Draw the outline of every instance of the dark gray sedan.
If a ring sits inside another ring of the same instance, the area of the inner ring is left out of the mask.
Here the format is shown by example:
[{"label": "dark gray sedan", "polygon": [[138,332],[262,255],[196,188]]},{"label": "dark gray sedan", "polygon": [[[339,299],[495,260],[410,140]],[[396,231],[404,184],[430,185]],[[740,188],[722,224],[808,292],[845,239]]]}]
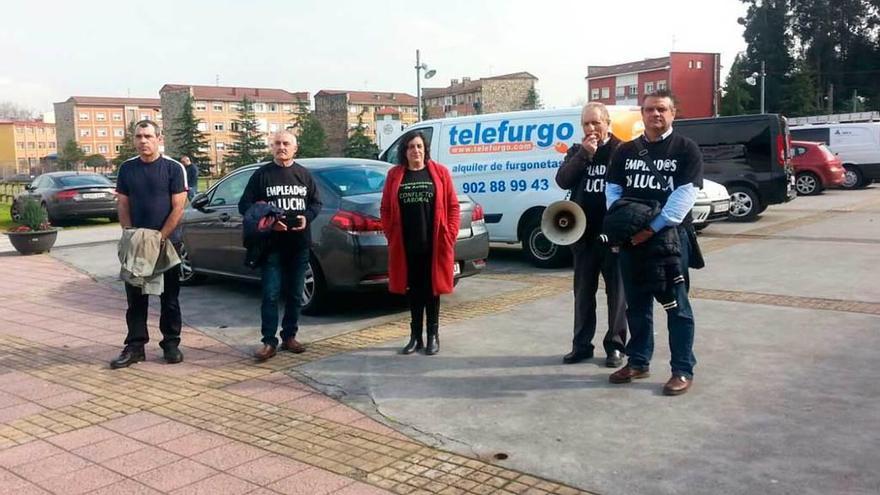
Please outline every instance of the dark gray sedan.
[{"label": "dark gray sedan", "polygon": [[[330,293],[345,291],[387,290],[387,242],[379,220],[381,195],[386,175],[391,166],[384,162],[361,159],[333,158],[296,160],[314,175],[324,207],[311,225],[312,243],[310,264],[306,276],[303,313],[315,314],[326,308]],[[242,219],[238,211],[238,202],[250,177],[259,165],[252,165],[235,170],[207,191],[195,196],[182,221],[183,241],[181,279],[184,284],[193,283],[205,275],[216,275],[246,280],[259,281],[260,273],[245,266],[245,250],[242,245]],[[481,207],[465,195],[460,195],[461,223],[455,250],[456,264],[454,268],[456,279],[477,274],[483,269],[489,250],[488,236]]]},{"label": "dark gray sedan", "polygon": [[18,218],[19,212],[26,198],[32,198],[40,203],[47,213],[51,224],[60,220],[105,217],[117,222],[117,201],[114,184],[101,174],[84,172],[53,172],[37,176],[14,200],[11,206],[11,216],[14,220]]}]

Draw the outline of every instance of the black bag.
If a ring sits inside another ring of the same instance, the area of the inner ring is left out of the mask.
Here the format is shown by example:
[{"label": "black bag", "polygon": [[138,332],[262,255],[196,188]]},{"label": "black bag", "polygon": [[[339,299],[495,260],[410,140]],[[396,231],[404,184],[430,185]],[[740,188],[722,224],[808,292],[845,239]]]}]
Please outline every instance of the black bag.
[{"label": "black bag", "polygon": [[[691,246],[688,258],[688,268],[700,269],[705,267],[705,261],[698,242],[696,232],[692,224],[688,224],[684,229],[688,237],[690,246]],[[660,173],[655,166],[654,161],[648,150],[641,141],[642,138],[636,138],[633,142],[637,151],[638,156],[644,159],[647,164],[649,170],[654,176],[658,183],[663,183],[667,181]]]}]

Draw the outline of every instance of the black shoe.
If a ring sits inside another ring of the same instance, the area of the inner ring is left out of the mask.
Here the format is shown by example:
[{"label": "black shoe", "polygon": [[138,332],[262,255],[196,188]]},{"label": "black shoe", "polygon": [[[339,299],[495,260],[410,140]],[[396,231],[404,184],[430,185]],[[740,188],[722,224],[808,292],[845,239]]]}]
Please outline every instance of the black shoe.
[{"label": "black shoe", "polygon": [[425,348],[425,355],[436,355],[439,351],[439,330],[437,326],[429,326],[427,330],[427,344]]},{"label": "black shoe", "polygon": [[165,361],[169,364],[176,364],[182,362],[184,357],[182,353],[177,346],[164,349],[164,357]]},{"label": "black shoe", "polygon": [[622,366],[623,362],[623,355],[620,350],[615,350],[607,355],[605,362],[605,366],[609,368],[618,368]]},{"label": "black shoe", "polygon": [[563,364],[573,364],[578,363],[584,360],[591,359],[593,358],[594,354],[592,350],[587,351],[577,350],[573,350],[569,353],[563,357]]},{"label": "black shoe", "polygon": [[133,348],[125,347],[118,357],[110,362],[110,368],[113,369],[125,368],[130,366],[135,363],[145,361],[145,354],[143,348]]}]

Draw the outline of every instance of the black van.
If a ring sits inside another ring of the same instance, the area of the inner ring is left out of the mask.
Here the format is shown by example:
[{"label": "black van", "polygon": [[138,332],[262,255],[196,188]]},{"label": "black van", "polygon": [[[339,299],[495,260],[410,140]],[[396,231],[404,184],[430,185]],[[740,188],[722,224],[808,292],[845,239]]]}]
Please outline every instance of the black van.
[{"label": "black van", "polygon": [[729,220],[743,222],[752,221],[770,205],[788,202],[796,197],[793,169],[789,159],[789,132],[785,118],[776,114],[761,114],[725,117],[675,120],[673,126],[676,131],[692,139],[700,146],[704,161],[704,177],[724,185],[731,196]]}]

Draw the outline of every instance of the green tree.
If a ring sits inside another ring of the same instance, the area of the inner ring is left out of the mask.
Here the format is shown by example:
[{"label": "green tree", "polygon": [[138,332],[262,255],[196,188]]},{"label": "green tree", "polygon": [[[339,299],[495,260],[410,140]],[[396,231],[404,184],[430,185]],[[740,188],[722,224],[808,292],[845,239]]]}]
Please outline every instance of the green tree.
[{"label": "green tree", "polygon": [[84,153],[74,140],[69,140],[63,147],[61,151],[58,155],[58,165],[60,170],[76,170],[79,164],[86,158]]},{"label": "green tree", "polygon": [[[791,54],[794,44],[791,27],[790,3],[794,0],[742,0],[749,6],[745,17],[738,20],[745,27],[743,36],[747,44],[746,57],[743,62],[745,75],[761,71],[761,63],[765,62],[765,110],[769,113],[779,112],[783,95],[786,78],[792,69],[794,60]],[[758,102],[760,89],[760,83],[749,92]]]},{"label": "green tree", "polygon": [[225,158],[225,163],[234,169],[246,165],[256,163],[265,159],[268,153],[265,140],[264,133],[260,131],[253,107],[253,102],[245,97],[239,104],[238,118],[232,121],[233,141],[230,147],[230,151]]},{"label": "green tree", "polygon": [[107,159],[103,155],[99,154],[92,154],[85,157],[84,161],[84,165],[91,168],[96,171],[99,168],[105,167],[108,163]]},{"label": "green tree", "polygon": [[740,115],[754,112],[753,99],[750,93],[750,86],[746,81],[746,76],[744,72],[744,65],[741,55],[737,55],[731,67],[724,85],[724,93],[721,100],[721,115],[727,116],[734,115]]},{"label": "green tree", "polygon": [[537,91],[533,86],[528,91],[525,99],[522,105],[522,110],[534,110],[543,108],[543,105],[540,99],[540,97]]},{"label": "green tree", "polygon": [[134,145],[133,137],[135,132],[134,125],[135,127],[135,122],[133,121],[129,123],[122,141],[120,144],[120,148],[116,156],[112,161],[115,170],[118,171],[119,166],[125,161],[133,157],[138,155],[138,152]]},{"label": "green tree", "polygon": [[365,110],[359,114],[357,126],[349,137],[344,150],[344,156],[352,158],[362,158],[373,159],[377,158],[380,151],[377,145],[365,134],[364,130],[363,117]]},{"label": "green tree", "polygon": [[816,106],[817,99],[816,94],[816,87],[812,75],[809,70],[805,68],[803,63],[798,63],[799,67],[791,74],[786,83],[784,96],[781,105],[781,110],[785,115],[794,117],[801,116],[815,115],[819,109]]},{"label": "green tree", "polygon": [[180,156],[185,155],[189,156],[194,163],[201,164],[206,164],[210,162],[210,158],[203,150],[209,148],[209,143],[205,135],[198,127],[203,119],[196,118],[193,112],[193,99],[192,95],[188,95],[181,114],[174,121],[174,125],[175,129],[172,134],[174,144],[174,148]]},{"label": "green tree", "polygon": [[294,130],[297,134],[298,147],[297,156],[303,158],[323,157],[327,156],[326,134],[317,118],[315,114],[309,110],[307,101],[299,100],[296,109],[293,113],[296,115],[294,123]]}]

